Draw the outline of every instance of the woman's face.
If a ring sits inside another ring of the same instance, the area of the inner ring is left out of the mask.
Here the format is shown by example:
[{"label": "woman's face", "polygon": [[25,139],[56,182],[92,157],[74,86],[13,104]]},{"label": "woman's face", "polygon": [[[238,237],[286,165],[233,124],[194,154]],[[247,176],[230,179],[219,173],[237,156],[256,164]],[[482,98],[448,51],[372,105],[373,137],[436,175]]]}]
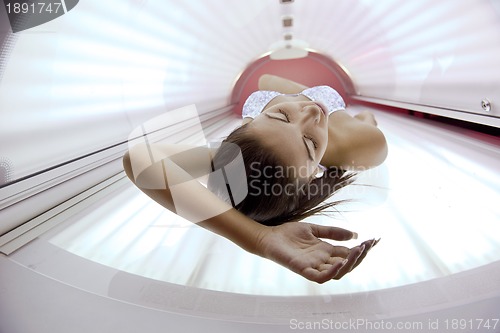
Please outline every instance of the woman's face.
[{"label": "woman's face", "polygon": [[328,117],[325,111],[317,103],[310,101],[299,101],[295,102],[285,102],[273,105],[265,110],[250,123],[256,137],[269,146],[286,165],[296,170],[296,175],[300,180],[309,181],[318,171],[318,166],[326,150],[328,139]]}]

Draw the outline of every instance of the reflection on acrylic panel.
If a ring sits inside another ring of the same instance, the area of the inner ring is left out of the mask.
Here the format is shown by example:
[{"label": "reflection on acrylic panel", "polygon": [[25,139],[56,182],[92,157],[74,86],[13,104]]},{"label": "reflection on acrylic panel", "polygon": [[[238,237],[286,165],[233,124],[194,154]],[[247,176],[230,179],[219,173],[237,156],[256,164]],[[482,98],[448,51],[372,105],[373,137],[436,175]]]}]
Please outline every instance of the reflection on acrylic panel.
[{"label": "reflection on acrylic panel", "polygon": [[[266,295],[328,295],[380,289],[408,284],[443,276],[474,268],[500,259],[500,236],[497,225],[500,218],[500,143],[494,138],[489,141],[473,135],[466,131],[404,116],[374,111],[387,138],[390,152],[384,164],[360,175],[356,184],[343,189],[335,199],[353,199],[337,208],[340,212],[329,218],[322,216],[311,218],[308,222],[345,227],[358,232],[361,239],[381,237],[381,241],[369,254],[363,263],[342,280],[319,285],[308,281],[268,260],[247,253],[225,239],[191,224],[153,202],[127,181],[111,196],[92,205],[66,222],[67,228],[50,238],[50,242],[85,258],[135,274],[167,282],[229,292]],[[352,106],[348,112],[354,113],[360,110]],[[347,246],[355,245],[356,241],[348,241]]]}]

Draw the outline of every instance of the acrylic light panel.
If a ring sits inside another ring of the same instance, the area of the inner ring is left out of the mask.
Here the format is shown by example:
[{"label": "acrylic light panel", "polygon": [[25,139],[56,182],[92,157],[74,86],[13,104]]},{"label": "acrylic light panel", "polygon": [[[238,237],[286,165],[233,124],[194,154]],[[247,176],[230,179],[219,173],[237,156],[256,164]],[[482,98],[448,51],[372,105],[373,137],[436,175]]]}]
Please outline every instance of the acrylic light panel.
[{"label": "acrylic light panel", "polygon": [[[293,42],[302,41],[309,47],[331,57],[349,72],[359,95],[481,113],[481,99],[500,95],[500,8],[495,0],[453,0],[412,2],[396,0],[381,1],[298,0],[288,4],[265,0],[247,2],[219,0],[208,1],[111,1],[84,0],[64,16],[41,26],[17,34],[9,40],[8,58],[5,62],[0,85],[0,138],[13,144],[1,148],[0,157],[9,158],[12,181],[125,140],[128,133],[140,123],[166,111],[194,103],[201,109],[204,105],[227,106],[232,86],[240,73],[254,60],[267,52],[288,33],[293,33]],[[283,16],[291,16],[295,19],[293,28],[283,28],[280,23]]]},{"label": "acrylic light panel", "polygon": [[296,38],[307,40],[311,47],[331,56],[349,70],[359,95],[399,101],[482,113],[480,101],[486,97],[493,98],[500,94],[500,59],[496,56],[500,51],[500,8],[495,0],[461,1],[446,0],[437,2],[429,0],[415,2],[394,0],[385,1],[365,0],[356,2],[340,1],[324,1],[321,12],[309,1],[297,1],[295,10],[296,20]]},{"label": "acrylic light panel", "polygon": [[[8,157],[12,165],[12,180],[18,179],[114,144],[125,141],[129,132],[140,123],[165,112],[195,103],[201,112],[228,106],[232,85],[245,66],[263,52],[260,46],[270,44],[273,33],[271,28],[259,37],[246,33],[248,20],[254,20],[254,16],[240,4],[224,1],[201,3],[197,1],[142,2],[100,1],[85,0],[79,3],[72,11],[56,20],[15,35],[0,86],[0,105],[1,113],[0,132],[1,140],[11,142],[9,146],[2,146],[0,156]],[[269,19],[273,12],[262,11],[267,6],[264,1],[253,3],[253,13],[265,13],[261,20]],[[220,14],[217,19],[218,24],[208,23],[206,13],[218,8]]]}]

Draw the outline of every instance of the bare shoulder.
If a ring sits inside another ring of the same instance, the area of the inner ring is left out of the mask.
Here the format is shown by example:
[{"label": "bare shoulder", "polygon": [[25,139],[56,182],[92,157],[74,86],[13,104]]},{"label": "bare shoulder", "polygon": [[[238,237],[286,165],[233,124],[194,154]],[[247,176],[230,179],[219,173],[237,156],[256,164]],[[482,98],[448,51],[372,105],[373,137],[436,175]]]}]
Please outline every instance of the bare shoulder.
[{"label": "bare shoulder", "polygon": [[340,167],[346,169],[369,169],[382,163],[385,159],[387,155],[387,145],[385,137],[381,130],[376,125],[376,121],[373,115],[369,115],[365,112],[360,116],[357,115],[353,117],[344,111],[339,111],[332,113],[329,117],[329,135],[327,151],[324,158],[327,165]]}]

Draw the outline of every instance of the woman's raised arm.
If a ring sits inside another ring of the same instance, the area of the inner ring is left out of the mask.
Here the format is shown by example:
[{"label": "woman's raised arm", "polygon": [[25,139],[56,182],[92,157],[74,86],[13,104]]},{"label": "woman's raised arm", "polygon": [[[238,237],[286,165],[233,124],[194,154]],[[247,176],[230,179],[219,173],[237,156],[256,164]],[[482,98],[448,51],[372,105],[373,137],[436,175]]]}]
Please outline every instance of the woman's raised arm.
[{"label": "woman's raised arm", "polygon": [[259,78],[258,85],[258,90],[268,90],[275,91],[279,92],[283,94],[295,94],[299,93],[308,88],[308,87],[297,82],[277,76],[268,74],[264,74]]}]

